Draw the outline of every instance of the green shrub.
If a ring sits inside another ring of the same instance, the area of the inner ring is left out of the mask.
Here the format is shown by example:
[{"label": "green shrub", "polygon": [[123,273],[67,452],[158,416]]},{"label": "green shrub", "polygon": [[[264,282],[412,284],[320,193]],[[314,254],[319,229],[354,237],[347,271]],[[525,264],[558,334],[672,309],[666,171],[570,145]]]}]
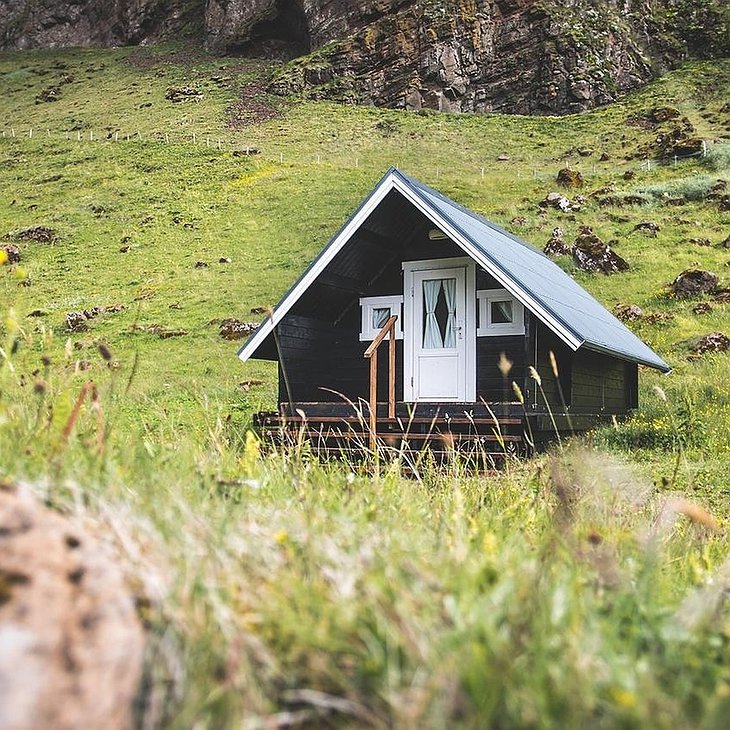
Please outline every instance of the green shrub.
[{"label": "green shrub", "polygon": [[665,182],[642,186],[636,189],[638,193],[657,200],[669,198],[683,198],[690,201],[701,201],[706,199],[712,188],[717,183],[717,178],[709,175],[697,174]]},{"label": "green shrub", "polygon": [[725,172],[730,171],[730,143],[721,143],[715,145],[710,148],[706,156],[701,160],[701,164],[711,170],[718,172]]}]

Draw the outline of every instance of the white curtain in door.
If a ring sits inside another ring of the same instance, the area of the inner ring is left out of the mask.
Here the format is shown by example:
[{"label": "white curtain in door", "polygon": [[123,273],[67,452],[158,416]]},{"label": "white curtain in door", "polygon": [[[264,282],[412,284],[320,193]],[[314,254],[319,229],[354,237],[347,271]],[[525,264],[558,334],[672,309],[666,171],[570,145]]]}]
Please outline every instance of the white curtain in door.
[{"label": "white curtain in door", "polygon": [[448,315],[447,318],[443,344],[444,348],[452,348],[456,347],[456,279],[454,278],[443,279],[443,286]]},{"label": "white curtain in door", "polygon": [[423,337],[423,347],[426,349],[438,349],[443,347],[443,342],[439,328],[437,318],[435,312],[442,281],[439,279],[423,281],[423,293],[424,297],[425,319]]}]

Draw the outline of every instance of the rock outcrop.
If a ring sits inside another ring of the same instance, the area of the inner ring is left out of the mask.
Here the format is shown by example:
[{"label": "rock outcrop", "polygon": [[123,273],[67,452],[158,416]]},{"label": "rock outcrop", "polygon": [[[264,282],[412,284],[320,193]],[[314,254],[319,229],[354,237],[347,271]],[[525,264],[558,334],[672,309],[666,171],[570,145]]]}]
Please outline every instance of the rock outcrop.
[{"label": "rock outcrop", "polygon": [[281,94],[295,93],[391,107],[450,111],[543,114],[574,112],[611,102],[627,90],[640,86],[687,56],[721,57],[728,54],[728,20],[723,0],[511,0],[100,0],[0,0],[0,48],[19,48],[152,43],[161,38],[185,34],[200,37],[213,52],[263,55],[293,60],[278,73],[270,88]]},{"label": "rock outcrop", "polygon": [[143,630],[118,566],[104,554],[96,540],[65,518],[41,506],[28,495],[0,481],[0,727],[14,730],[100,728],[123,730],[133,727],[133,703],[141,676],[144,643]]}]

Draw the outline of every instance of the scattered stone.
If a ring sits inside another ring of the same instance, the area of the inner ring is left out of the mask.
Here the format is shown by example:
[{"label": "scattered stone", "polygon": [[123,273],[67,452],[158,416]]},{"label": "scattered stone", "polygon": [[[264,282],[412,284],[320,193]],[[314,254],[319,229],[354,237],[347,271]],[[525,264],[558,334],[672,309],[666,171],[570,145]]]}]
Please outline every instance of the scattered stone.
[{"label": "scattered stone", "polygon": [[629,181],[634,179],[636,175],[635,171],[631,170],[628,170],[623,173],[623,179]]},{"label": "scattered stone", "polygon": [[232,318],[227,318],[220,322],[219,334],[222,338],[228,340],[236,340],[246,337],[255,331],[258,327],[260,323],[250,322],[245,322]]},{"label": "scattered stone", "polygon": [[717,289],[713,294],[714,301],[720,304],[725,304],[730,303],[730,289]]},{"label": "scattered stone", "polygon": [[48,315],[48,311],[40,309],[35,309],[30,312],[27,316],[30,317],[44,317]]},{"label": "scattered stone", "polygon": [[669,107],[655,107],[647,113],[647,118],[653,123],[658,124],[675,119],[680,117],[680,111],[675,108]]},{"label": "scattered stone", "polygon": [[615,184],[609,183],[589,193],[588,197],[592,198],[596,198],[612,193],[615,189]]},{"label": "scattered stone", "polygon": [[111,730],[125,730],[134,726],[133,707],[142,674],[144,635],[131,594],[125,584],[118,562],[105,547],[74,522],[40,505],[28,492],[4,481],[0,492],[0,726],[21,730],[40,728],[107,728]]},{"label": "scattered stone", "polygon": [[170,304],[168,308],[170,309],[177,310],[182,310],[182,306],[179,302],[175,302]]},{"label": "scattered stone", "polygon": [[555,192],[551,192],[546,195],[544,200],[539,203],[542,208],[551,207],[561,210],[563,212],[568,212],[572,210],[570,200],[562,194]]},{"label": "scattered stone", "polygon": [[35,103],[38,104],[48,102],[54,102],[58,101],[61,95],[61,86],[51,85],[42,90],[35,98]]},{"label": "scattered stone", "polygon": [[727,190],[728,184],[726,180],[722,179],[718,179],[713,185],[710,190],[707,198],[711,199],[718,198]]},{"label": "scattered stone", "polygon": [[8,264],[12,264],[20,262],[21,258],[20,251],[18,247],[12,244],[8,244],[0,248],[0,252],[1,251],[5,252],[5,256],[0,258],[1,261],[4,258],[4,262]]},{"label": "scattered stone", "polygon": [[579,148],[576,150],[578,155],[582,157],[589,157],[593,155],[595,151],[591,148]]},{"label": "scattered stone", "polygon": [[690,238],[689,243],[700,246],[705,247],[710,247],[712,244],[710,240],[706,238],[701,238],[698,237],[694,238]]},{"label": "scattered stone", "polygon": [[83,312],[74,311],[66,314],[66,327],[69,332],[80,332],[88,330],[87,318]]},{"label": "scattered stone", "polygon": [[166,99],[174,103],[179,103],[188,101],[199,102],[203,99],[203,94],[200,90],[187,86],[181,87],[168,87],[165,96]]},{"label": "scattered stone", "polygon": [[603,152],[600,157],[599,160],[601,162],[606,162],[610,160],[610,156],[605,152]]},{"label": "scattered stone", "polygon": [[219,258],[219,263],[222,264],[228,264],[232,262],[232,259],[229,257],[225,257],[225,256]]},{"label": "scattered stone", "polygon": [[126,253],[130,250],[130,246],[128,245],[124,245],[119,248],[119,252],[122,253]]},{"label": "scattered stone", "polygon": [[546,255],[553,256],[569,255],[572,251],[572,247],[564,240],[564,232],[561,227],[554,228],[551,236],[543,250]]},{"label": "scattered stone", "polygon": [[79,311],[73,311],[66,314],[66,323],[68,332],[80,332],[88,329],[88,321],[102,314],[107,314],[116,313],[125,309],[124,305],[120,304],[105,306],[96,306],[90,309]]},{"label": "scattered stone", "polygon": [[690,339],[686,343],[692,353],[697,356],[707,353],[720,352],[724,352],[730,350],[730,339],[724,333],[718,332],[708,333],[708,334]]},{"label": "scattered stone", "polygon": [[570,188],[582,187],[584,184],[584,180],[581,173],[579,171],[568,168],[563,168],[558,172],[556,180],[557,184],[563,187]]},{"label": "scattered stone", "polygon": [[189,333],[182,329],[170,329],[159,324],[153,323],[154,324],[144,325],[135,324],[130,327],[130,332],[139,332],[156,335],[161,339],[165,339],[187,335]]},{"label": "scattered stone", "polygon": [[252,387],[262,385],[264,381],[255,379],[249,379],[251,380],[246,380],[239,383],[239,387],[245,392],[249,392]]},{"label": "scattered stone", "polygon": [[713,309],[712,305],[708,302],[700,302],[695,305],[692,309],[693,313],[699,315],[711,313]]},{"label": "scattered stone", "polygon": [[705,293],[709,293],[716,289],[719,279],[717,275],[709,271],[696,269],[687,269],[679,274],[670,285],[670,289],[675,296],[679,298],[690,298]]},{"label": "scattered stone", "polygon": [[730,211],[730,195],[724,195],[719,202],[719,211],[724,212]]},{"label": "scattered stone", "polygon": [[655,313],[650,313],[645,316],[645,321],[651,324],[664,324],[674,320],[674,315],[669,312],[653,312]]},{"label": "scattered stone", "polygon": [[199,260],[195,262],[194,268],[198,269],[202,268],[206,268],[210,265],[206,262],[201,260]]},{"label": "scattered stone", "polygon": [[609,195],[598,200],[598,204],[602,207],[610,206],[641,205],[645,204],[647,201],[644,197],[636,195],[626,195],[622,196],[618,195]]},{"label": "scattered stone", "polygon": [[497,161],[508,161],[512,158],[508,155],[504,153],[502,154],[501,154],[497,157]]},{"label": "scattered stone", "polygon": [[718,245],[722,248],[730,249],[730,235],[728,235],[728,237]]},{"label": "scattered stone", "polygon": [[614,310],[617,318],[623,321],[634,321],[643,318],[643,310],[635,304],[618,304]]},{"label": "scattered stone", "polygon": [[247,147],[241,150],[237,150],[233,151],[232,156],[235,157],[245,157],[254,156],[260,154],[260,150],[255,147]]},{"label": "scattered stone", "polygon": [[646,204],[647,200],[643,197],[638,195],[627,195],[623,197],[623,204],[628,205],[642,205]]},{"label": "scattered stone", "polygon": [[693,156],[702,153],[704,149],[704,143],[703,139],[695,137],[686,137],[676,140],[670,140],[665,143],[664,152],[667,156],[673,155],[678,157]]},{"label": "scattered stone", "polygon": [[29,241],[40,243],[54,243],[57,239],[57,234],[55,230],[45,226],[33,226],[31,227],[19,230],[9,233],[4,236],[4,240]]},{"label": "scattered stone", "polygon": [[644,221],[639,223],[634,227],[633,231],[638,231],[646,233],[649,237],[656,238],[657,233],[660,231],[660,226],[652,222]]},{"label": "scattered stone", "polygon": [[601,272],[605,274],[610,274],[627,270],[629,266],[628,262],[617,254],[594,233],[591,228],[586,226],[582,228],[572,249],[573,258],[578,267],[589,272]]},{"label": "scattered stone", "polygon": [[[516,216],[518,217],[514,217],[511,221],[511,225],[515,226],[519,226],[522,227],[527,225],[527,220],[526,218],[521,216]],[[730,236],[729,239],[727,240],[730,240]]]},{"label": "scattered stone", "polygon": [[267,307],[258,306],[250,309],[250,314],[262,315],[266,314],[269,310]]}]

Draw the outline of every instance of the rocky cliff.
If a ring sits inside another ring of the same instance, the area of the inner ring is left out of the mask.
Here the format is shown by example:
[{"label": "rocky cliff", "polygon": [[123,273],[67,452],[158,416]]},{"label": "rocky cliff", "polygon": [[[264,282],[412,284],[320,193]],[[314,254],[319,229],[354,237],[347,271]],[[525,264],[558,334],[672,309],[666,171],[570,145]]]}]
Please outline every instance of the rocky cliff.
[{"label": "rocky cliff", "polygon": [[728,10],[725,0],[361,0],[109,0],[0,0],[0,47],[18,48],[149,43],[181,34],[202,38],[210,50],[222,53],[274,56],[289,61],[271,82],[272,91],[394,107],[453,111],[540,114],[576,112],[614,100],[624,92],[645,83],[687,56],[726,56],[730,47]]}]

